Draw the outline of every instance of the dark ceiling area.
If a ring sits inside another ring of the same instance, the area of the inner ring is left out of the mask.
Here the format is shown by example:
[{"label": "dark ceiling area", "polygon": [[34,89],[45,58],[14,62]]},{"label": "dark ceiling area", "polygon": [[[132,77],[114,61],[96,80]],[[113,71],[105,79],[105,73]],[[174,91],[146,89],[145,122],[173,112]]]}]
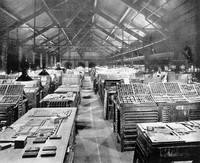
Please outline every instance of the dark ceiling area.
[{"label": "dark ceiling area", "polygon": [[[19,44],[26,49],[31,49],[36,50],[41,48],[50,54],[59,53],[65,56],[67,51],[77,51],[80,56],[84,58],[84,52],[97,52],[99,56],[111,58],[127,54],[134,51],[140,50],[146,47],[165,41],[171,37],[171,30],[169,24],[177,19],[184,14],[192,9],[195,5],[195,1],[190,0],[0,0],[0,32],[1,42],[9,40],[15,40]],[[139,55],[145,55],[140,52]]]}]

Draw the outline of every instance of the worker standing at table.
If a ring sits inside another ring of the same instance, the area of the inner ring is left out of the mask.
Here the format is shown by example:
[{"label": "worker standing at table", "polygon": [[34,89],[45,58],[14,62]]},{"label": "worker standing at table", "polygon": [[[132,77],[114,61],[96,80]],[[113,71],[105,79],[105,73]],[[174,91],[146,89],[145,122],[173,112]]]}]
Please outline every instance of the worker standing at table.
[{"label": "worker standing at table", "polygon": [[161,70],[163,69],[160,67],[158,67],[157,76],[157,77],[161,79],[162,82],[167,82],[167,72]]}]

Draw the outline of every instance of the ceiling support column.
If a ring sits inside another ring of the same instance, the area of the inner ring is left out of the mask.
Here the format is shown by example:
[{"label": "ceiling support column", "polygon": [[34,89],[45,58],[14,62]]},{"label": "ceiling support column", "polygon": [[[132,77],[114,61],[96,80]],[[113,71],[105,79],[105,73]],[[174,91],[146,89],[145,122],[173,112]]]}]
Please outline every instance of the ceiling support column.
[{"label": "ceiling support column", "polygon": [[55,62],[53,62],[54,58],[52,54],[50,57],[50,66],[53,67],[53,63]]},{"label": "ceiling support column", "polygon": [[85,62],[85,67],[89,67],[89,64],[87,59]]},{"label": "ceiling support column", "polygon": [[19,53],[18,57],[19,63],[21,63],[23,54],[23,48],[20,44],[18,47],[18,55]]},{"label": "ceiling support column", "polygon": [[43,56],[41,51],[40,56],[40,68],[44,67],[43,66],[42,61],[43,63]]},{"label": "ceiling support column", "polygon": [[33,50],[33,54],[32,52],[33,56],[32,60],[33,58],[33,65],[35,65],[35,62],[36,54]]},{"label": "ceiling support column", "polygon": [[54,65],[56,68],[57,60],[57,56],[55,54],[54,59]]},{"label": "ceiling support column", "polygon": [[46,51],[45,57],[46,55],[45,59],[46,61],[45,60],[46,66],[47,67],[49,67],[49,56],[47,52]]},{"label": "ceiling support column", "polygon": [[200,61],[199,63],[200,59],[200,1],[198,0],[196,0],[196,3],[198,7],[196,9],[197,15],[197,19],[196,23],[197,27],[196,26],[197,32],[197,39],[196,44],[197,42],[196,49],[196,53],[194,57],[194,61],[197,63],[195,63],[198,68],[200,68]]},{"label": "ceiling support column", "polygon": [[[124,42],[124,29],[122,29],[122,52],[123,54]],[[124,55],[122,55],[121,58],[121,65],[125,64],[124,63]]]},{"label": "ceiling support column", "polygon": [[7,41],[5,40],[3,40],[2,45],[2,56],[1,57],[2,61],[2,65],[1,65],[4,71],[5,70],[6,72],[7,66]]}]

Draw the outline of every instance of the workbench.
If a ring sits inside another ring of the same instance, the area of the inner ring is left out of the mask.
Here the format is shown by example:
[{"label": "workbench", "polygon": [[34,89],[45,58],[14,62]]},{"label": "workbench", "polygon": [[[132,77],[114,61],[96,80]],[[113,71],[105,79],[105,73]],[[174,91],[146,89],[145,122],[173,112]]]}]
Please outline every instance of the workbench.
[{"label": "workbench", "polygon": [[80,86],[78,85],[62,85],[58,87],[54,92],[55,93],[62,93],[60,94],[64,93],[71,92],[77,93],[80,92]]},{"label": "workbench", "polygon": [[134,163],[138,162],[143,163],[176,163],[180,162],[182,163],[186,162],[199,163],[200,157],[199,153],[200,149],[200,120],[196,121],[179,122],[167,123],[161,123],[163,122],[155,123],[143,123],[137,124],[137,135],[135,151],[133,162]]},{"label": "workbench", "polygon": [[[0,162],[5,163],[38,163],[61,163],[65,162],[66,163],[73,162],[74,149],[75,129],[74,119],[75,119],[77,108],[34,108],[29,111],[22,117],[19,119],[11,126],[0,133],[0,145],[7,143],[12,145],[6,149],[0,150],[0,158],[1,158]],[[40,156],[43,152],[44,147],[48,146],[53,146],[57,149],[54,149],[56,152],[55,156]],[[36,156],[28,157],[23,159],[23,156],[26,150],[30,150],[30,146],[33,151],[33,147],[40,148]],[[25,147],[19,146],[18,141],[20,137],[27,137]],[[34,143],[39,138],[45,138],[46,142],[40,142]],[[55,117],[59,118],[59,122],[53,123],[52,121]],[[55,139],[56,135],[58,137]],[[54,137],[54,139],[51,138]]]},{"label": "workbench", "polygon": [[64,94],[60,94],[52,93],[54,94],[49,94],[43,98],[40,102],[42,107],[73,107],[77,106],[77,94],[72,92],[69,92]]},{"label": "workbench", "polygon": [[70,92],[74,92],[72,93],[76,94],[75,104],[76,108],[80,103],[81,102],[80,91],[80,86],[78,85],[62,85],[60,86],[53,92],[59,94],[64,94]]}]

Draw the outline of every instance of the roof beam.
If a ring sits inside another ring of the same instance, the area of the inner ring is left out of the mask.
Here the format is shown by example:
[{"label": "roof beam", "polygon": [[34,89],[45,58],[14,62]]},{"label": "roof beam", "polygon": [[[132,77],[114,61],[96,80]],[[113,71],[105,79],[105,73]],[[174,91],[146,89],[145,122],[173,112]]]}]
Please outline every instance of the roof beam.
[{"label": "roof beam", "polygon": [[65,26],[66,29],[73,21],[81,12],[87,5],[88,3],[88,1],[84,2],[86,3],[81,4],[81,6],[72,16],[69,20],[67,18],[64,22],[63,20],[62,26]]},{"label": "roof beam", "polygon": [[[19,19],[15,16],[11,14],[4,9],[0,7],[0,10],[9,16],[17,21],[22,21]],[[28,25],[27,25],[30,29],[30,30],[34,31],[33,27],[32,27]],[[46,40],[46,36],[43,35],[43,36]],[[38,31],[37,30],[37,32],[38,32]],[[22,41],[23,41],[23,40],[22,39]]]},{"label": "roof beam", "polygon": [[[87,35],[91,30],[90,28],[80,39],[76,44],[77,47]],[[83,56],[82,55],[78,53],[82,59]]]},{"label": "roof beam", "polygon": [[82,27],[76,34],[73,38],[72,41],[73,43],[73,41],[79,34],[85,27],[91,20],[93,16],[92,16],[88,19],[87,23],[86,21],[85,23]]},{"label": "roof beam", "polygon": [[95,47],[91,46],[91,40],[89,36],[88,38],[90,39],[88,39],[81,44],[81,46],[84,50],[85,49],[86,52],[93,51],[94,51],[94,48]]},{"label": "roof beam", "polygon": [[65,1],[61,2],[55,6],[57,7],[65,3],[67,3],[68,0],[63,0]]},{"label": "roof beam", "polygon": [[77,47],[81,42],[87,35],[91,30],[90,28],[80,39],[76,44]]},{"label": "roof beam", "polygon": [[[120,25],[122,22],[128,14],[130,11],[132,9],[128,7],[126,11],[125,11],[123,15],[118,22]],[[116,28],[115,27],[117,26],[114,26],[114,27],[110,33],[111,33],[111,34],[115,32]],[[109,36],[107,36],[105,40],[108,40],[109,38]],[[105,43],[104,41],[103,45]]]},{"label": "roof beam", "polygon": [[97,54],[99,50],[101,53],[99,53],[104,55],[102,56],[109,56],[107,55],[111,53],[109,53],[104,50],[97,47],[94,48],[97,50]]},{"label": "roof beam", "polygon": [[29,37],[21,41],[21,44],[23,44],[29,41],[35,37],[36,37],[42,34],[50,29],[54,27],[54,23],[53,23],[48,26],[44,28],[40,31],[36,33],[36,34]]},{"label": "roof beam", "polygon": [[40,44],[43,45],[51,41],[60,35],[62,34],[59,33],[49,38]]},{"label": "roof beam", "polygon": [[83,45],[87,42],[91,40],[91,38],[89,34],[80,44],[81,45]]},{"label": "roof beam", "polygon": [[99,44],[100,47],[104,47],[104,49],[109,50],[107,51],[114,53],[112,52],[116,52],[115,51],[111,49],[107,46],[103,45],[100,44],[102,43],[96,40],[92,40]]},{"label": "roof beam", "polygon": [[124,31],[138,39],[138,40],[143,41],[143,37],[142,37],[130,29],[125,27],[123,24],[119,23],[117,23],[119,22],[115,20],[103,12],[97,9],[94,10],[96,14],[97,14],[111,23],[119,28],[123,30],[124,28]]},{"label": "roof beam", "polygon": [[114,39],[120,43],[122,43],[127,47],[131,47],[131,46],[117,37],[113,34],[111,34],[103,28],[96,24],[93,24],[93,26],[107,35]]},{"label": "roof beam", "polygon": [[[61,45],[59,44],[66,40],[65,38],[60,40],[56,43],[58,47],[59,46],[63,46],[61,47],[65,46],[65,44]],[[67,42],[66,43],[67,45]]]},{"label": "roof beam", "polygon": [[16,18],[17,19],[14,19],[18,21],[16,22],[12,25],[8,27],[6,27],[8,28],[0,32],[0,35],[3,35],[15,29],[16,28],[17,28],[22,25],[33,19],[36,15],[36,18],[38,16],[44,12],[42,8],[41,8],[37,11],[35,12],[37,13],[34,13],[28,16],[22,20],[20,20]]},{"label": "roof beam", "polygon": [[[105,40],[103,41],[110,45],[116,48],[116,50],[120,51],[120,48],[115,45],[109,41],[107,40]],[[93,33],[95,36],[103,40],[103,38],[102,37],[95,33]]]},{"label": "roof beam", "polygon": [[[159,20],[160,18],[160,21],[156,21],[157,24],[163,27],[166,27],[170,24],[168,23],[160,17],[159,16],[154,14],[155,15],[152,15],[150,20],[153,21],[151,20],[152,18],[154,23],[155,20]],[[141,9],[144,8],[136,4],[131,4],[133,3],[129,0],[121,0],[121,2],[122,2],[129,7],[137,11],[143,10]],[[148,17],[148,15],[149,15],[153,12],[150,12],[146,7],[145,9],[147,10],[144,10],[140,13],[142,14],[146,17]]]},{"label": "roof beam", "polygon": [[[61,27],[66,28],[70,25],[73,21],[80,13],[83,9],[84,9],[87,3],[86,2],[85,5],[83,5],[76,11],[77,12],[73,14],[69,19],[69,21],[64,21],[61,25]],[[55,37],[51,39],[49,39],[46,41],[44,42],[47,42],[55,38],[57,37]]]},{"label": "roof beam", "polygon": [[96,8],[97,4],[97,0],[94,0],[94,8]]},{"label": "roof beam", "polygon": [[98,42],[94,42],[93,40],[94,47],[101,51],[102,51],[107,54],[108,54],[112,53],[106,49],[101,49]]},{"label": "roof beam", "polygon": [[113,51],[111,51],[105,48],[101,49],[100,47],[101,47],[99,42],[95,40],[93,40],[93,42],[96,46],[99,50],[100,49],[109,54],[113,53]]},{"label": "roof beam", "polygon": [[4,13],[12,18],[17,21],[20,20],[14,16],[7,11],[1,7],[0,6],[0,10]]},{"label": "roof beam", "polygon": [[99,53],[105,57],[106,56],[108,56],[108,53],[98,48],[96,49],[98,50],[97,53],[98,53],[99,50],[101,53]]},{"label": "roof beam", "polygon": [[69,42],[71,44],[72,44],[67,35],[63,28],[61,28],[61,24],[59,22],[52,12],[50,8],[48,6],[44,0],[41,0],[44,8],[46,11],[46,12],[52,20],[58,27],[59,29],[60,27],[62,32],[66,38]]}]

